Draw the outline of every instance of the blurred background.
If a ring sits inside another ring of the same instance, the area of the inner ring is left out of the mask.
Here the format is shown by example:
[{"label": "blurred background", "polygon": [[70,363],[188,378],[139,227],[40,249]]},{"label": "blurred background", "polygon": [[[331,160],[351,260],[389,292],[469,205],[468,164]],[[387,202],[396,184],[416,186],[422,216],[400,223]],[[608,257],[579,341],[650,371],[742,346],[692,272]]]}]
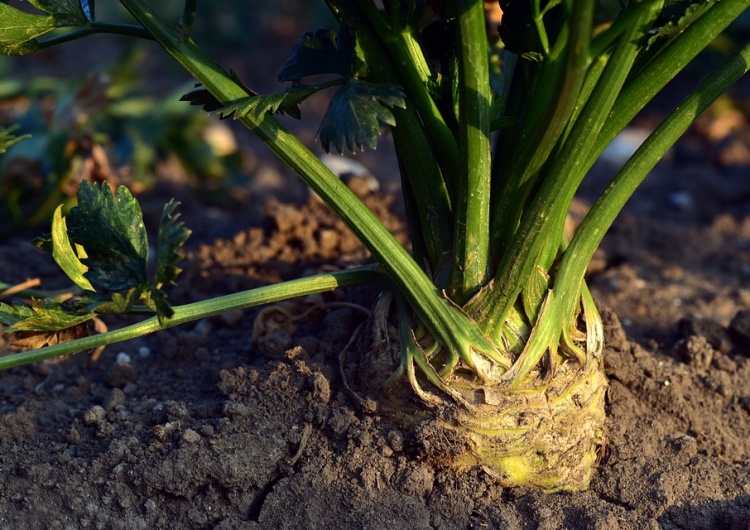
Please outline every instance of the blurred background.
[{"label": "blurred background", "polygon": [[[288,202],[307,198],[307,189],[255,139],[232,120],[219,120],[178,99],[194,87],[192,79],[153,42],[115,35],[96,35],[23,57],[0,57],[0,128],[16,127],[11,134],[31,136],[0,154],[0,240],[27,228],[45,227],[57,204],[70,204],[81,179],[127,185],[136,195],[152,189],[174,196],[176,187],[192,189],[191,197],[214,212],[216,217],[240,215],[239,224],[253,221],[249,202],[256,204],[270,194]],[[298,38],[307,30],[336,25],[323,1],[300,0],[229,0],[222,2],[200,2],[192,36],[224,70],[234,70],[245,84],[260,93],[268,94],[284,89],[275,76]],[[749,32],[750,14],[719,38],[644,114],[607,154],[610,164],[617,165],[634,150],[660,116]],[[713,105],[704,137],[713,142],[734,142],[724,156],[750,160],[750,146],[733,132],[745,125],[747,91],[740,87]],[[398,191],[398,170],[391,144],[385,133],[377,149],[333,160],[342,164],[340,171],[372,172],[387,190]],[[331,93],[321,92],[302,105],[302,121],[280,118],[317,155],[325,155],[314,137]],[[97,2],[97,20],[128,23],[133,20],[117,2]],[[180,0],[153,2],[164,19],[178,21],[184,4]],[[5,3],[28,10],[28,3],[15,0]],[[602,186],[594,182],[591,191]]]},{"label": "blurred background", "polygon": [[[31,135],[0,155],[0,240],[28,227],[45,226],[58,203],[71,203],[81,179],[127,185],[137,195],[164,181],[192,189],[208,206],[228,210],[247,202],[249,194],[272,193],[287,201],[305,198],[307,191],[285,168],[267,155],[264,147],[232,120],[219,120],[178,99],[195,87],[191,78],[154,42],[115,35],[95,35],[20,57],[0,56],[0,128],[14,127],[13,136]],[[232,0],[224,2],[200,2],[192,36],[224,70],[235,70],[244,83],[262,94],[283,90],[275,76],[296,41],[306,31],[322,26],[336,27],[325,3],[296,0],[259,0],[250,3]],[[325,93],[304,106],[302,121],[285,120],[317,154],[323,152],[315,142],[315,130],[325,108]],[[129,14],[116,2],[98,2],[96,20],[125,23],[133,22]],[[184,2],[170,0],[156,3],[165,20],[178,21]],[[30,11],[28,4],[12,0],[9,4]]]}]

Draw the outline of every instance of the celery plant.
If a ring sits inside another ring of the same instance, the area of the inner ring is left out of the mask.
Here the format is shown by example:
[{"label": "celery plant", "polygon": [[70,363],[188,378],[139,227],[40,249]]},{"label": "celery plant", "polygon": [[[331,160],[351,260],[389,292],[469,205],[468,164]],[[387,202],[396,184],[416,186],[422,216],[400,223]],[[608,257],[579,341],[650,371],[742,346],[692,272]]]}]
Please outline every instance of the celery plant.
[{"label": "celery plant", "polygon": [[[399,320],[395,352],[374,341],[365,359],[380,355],[393,360],[392,372],[373,378],[387,411],[398,409],[400,417],[425,418],[403,391],[409,390],[434,411],[432,428],[449,431],[461,441],[453,450],[428,456],[461,468],[476,465],[490,466],[510,485],[534,485],[548,491],[586,488],[603,441],[605,379],[602,370],[602,325],[583,276],[594,251],[628,197],[695,118],[750,67],[750,46],[742,45],[677,106],[613,179],[569,242],[563,232],[565,217],[577,188],[604,148],[667,83],[749,6],[750,0],[636,1],[611,5],[593,0],[499,0],[504,13],[497,43],[488,41],[482,0],[326,0],[340,27],[304,34],[278,75],[292,86],[280,94],[259,95],[207,57],[190,35],[197,2],[186,0],[183,16],[172,24],[162,19],[145,0],[120,0],[135,20],[131,26],[97,21],[93,2],[31,0],[45,15],[25,13],[0,2],[0,50],[20,55],[100,31],[153,39],[200,83],[185,100],[239,120],[314,190],[362,241],[378,263],[373,266],[312,277],[172,308],[162,288],[177,278],[176,261],[188,232],[168,204],[160,226],[158,270],[154,279],[145,277],[146,245],[135,202],[124,189],[113,195],[105,188],[82,186],[78,207],[66,219],[57,213],[48,245],[57,261],[84,293],[74,304],[50,300],[0,307],[0,320],[12,331],[49,334],[81,325],[99,313],[141,310],[155,315],[133,326],[0,359],[0,368],[61,355],[126,339],[221,312],[367,281],[381,281],[389,294],[377,305],[372,327],[377,337],[389,336],[389,313]],[[313,92],[338,86],[318,133],[324,149],[354,150],[375,145],[381,125],[392,127],[413,249],[404,250],[353,193],[273,117],[277,112],[299,117],[299,104]],[[87,228],[94,220],[124,243],[119,252],[101,246],[105,234]],[[59,26],[73,29],[45,40],[42,36]],[[307,79],[326,74],[328,80],[308,85]],[[490,57],[500,66],[491,78]]]}]

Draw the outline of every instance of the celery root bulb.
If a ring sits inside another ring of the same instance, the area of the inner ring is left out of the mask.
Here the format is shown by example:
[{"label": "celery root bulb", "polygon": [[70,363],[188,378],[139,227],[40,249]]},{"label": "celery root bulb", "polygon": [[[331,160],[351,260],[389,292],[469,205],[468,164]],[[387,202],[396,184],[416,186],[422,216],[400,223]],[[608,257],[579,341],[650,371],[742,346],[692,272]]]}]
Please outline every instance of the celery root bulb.
[{"label": "celery root bulb", "polygon": [[561,363],[550,377],[540,374],[524,385],[511,386],[490,381],[483,383],[461,370],[443,381],[453,391],[453,396],[436,388],[416,369],[412,380],[417,382],[418,394],[409,380],[397,342],[383,339],[384,334],[377,332],[360,351],[368,352],[360,360],[358,388],[379,402],[381,412],[388,415],[405,428],[415,430],[422,456],[436,465],[463,471],[477,465],[495,476],[503,485],[536,487],[548,492],[584,490],[588,488],[605,440],[605,416],[604,405],[607,382],[600,353],[588,354],[584,366],[573,360]]}]

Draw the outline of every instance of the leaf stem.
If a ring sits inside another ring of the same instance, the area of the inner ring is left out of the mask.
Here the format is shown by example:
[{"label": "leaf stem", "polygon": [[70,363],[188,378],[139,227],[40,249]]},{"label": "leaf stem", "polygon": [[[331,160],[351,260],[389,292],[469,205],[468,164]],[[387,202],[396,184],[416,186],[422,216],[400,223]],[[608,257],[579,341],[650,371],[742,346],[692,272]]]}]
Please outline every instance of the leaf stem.
[{"label": "leaf stem", "polygon": [[186,32],[189,32],[194,22],[196,17],[197,5],[197,0],[185,0],[185,2],[182,16],[180,19],[179,24],[182,30]]},{"label": "leaf stem", "polygon": [[143,336],[164,329],[220,314],[228,311],[245,309],[260,305],[311,294],[329,291],[343,287],[371,282],[375,279],[382,278],[382,274],[373,266],[317,275],[218,297],[175,307],[173,317],[160,319],[156,316],[135,324],[101,334],[87,337],[60,344],[26,352],[0,357],[0,370],[24,364],[75,353]]},{"label": "leaf stem", "polygon": [[139,25],[101,22],[91,22],[89,25],[79,30],[73,31],[44,40],[37,42],[34,51],[39,51],[43,49],[73,41],[95,34],[102,33],[124,35],[149,40],[154,40],[153,36]]},{"label": "leaf stem", "polygon": [[490,92],[488,55],[484,8],[482,0],[460,0],[458,4],[459,14],[458,19],[459,35],[458,40],[459,88],[459,135],[460,175],[455,213],[455,223],[453,256],[454,260],[449,290],[457,303],[462,304],[480,288],[485,281],[488,272],[491,150],[490,145]]},{"label": "leaf stem", "polygon": [[546,351],[555,352],[562,333],[576,326],[575,309],[585,291],[583,280],[586,268],[603,237],[629,198],[656,164],[702,112],[730,86],[750,69],[750,42],[738,50],[694,90],[657,128],[638,149],[597,200],[582,222],[562,258],[555,281],[554,293],[550,290],[545,301],[546,309],[537,326],[549,330],[546,334],[531,335],[522,356],[504,376],[516,383],[523,379]]},{"label": "leaf stem", "polygon": [[[498,205],[502,208],[511,208],[505,212],[498,212],[493,221],[502,218],[513,226],[493,227],[493,238],[499,233],[513,234],[512,238],[505,241],[506,248],[500,253],[500,261],[494,274],[493,283],[472,301],[470,313],[480,318],[480,325],[491,334],[499,330],[541,255],[542,249],[549,235],[550,227],[557,224],[554,216],[561,207],[558,195],[560,190],[550,187],[551,178],[540,185],[547,190],[546,195],[543,191],[537,192],[537,199],[526,212],[520,211],[507,218],[508,213],[517,209],[519,205],[508,203],[504,195],[498,198]],[[570,31],[563,84],[566,94],[559,103],[563,106],[554,111],[555,118],[549,127],[556,130],[554,138],[542,132],[545,141],[556,142],[563,131],[575,104],[586,74],[587,52],[590,41],[594,2],[587,0],[574,0],[571,16],[572,24]],[[554,146],[538,147],[546,152],[538,154],[546,159]],[[552,174],[564,181],[569,173]],[[519,227],[515,215],[524,214]],[[504,191],[516,196],[520,189]],[[538,169],[543,162],[532,162]],[[572,156],[568,163],[575,164],[576,160]],[[560,185],[560,179],[555,184]]]},{"label": "leaf stem", "polygon": [[[593,17],[594,2],[587,0],[574,0],[566,3],[570,25],[562,27],[550,54],[540,66],[528,66],[532,71],[535,80],[530,95],[518,94],[524,105],[522,119],[525,129],[502,136],[508,143],[498,144],[495,155],[495,174],[493,178],[493,210],[491,214],[492,256],[500,256],[516,230],[530,191],[541,169],[563,133],[577,102],[581,87],[584,81],[589,61],[588,51]],[[521,72],[513,77],[520,78],[517,82],[524,83],[524,77]],[[508,161],[503,167],[498,165],[499,160]]]}]

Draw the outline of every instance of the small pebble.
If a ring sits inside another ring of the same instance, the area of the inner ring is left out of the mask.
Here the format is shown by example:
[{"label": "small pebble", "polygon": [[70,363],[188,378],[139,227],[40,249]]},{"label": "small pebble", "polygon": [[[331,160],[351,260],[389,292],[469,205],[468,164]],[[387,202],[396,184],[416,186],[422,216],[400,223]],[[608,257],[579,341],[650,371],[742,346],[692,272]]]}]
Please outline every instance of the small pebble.
[{"label": "small pebble", "polygon": [[124,405],[125,401],[125,393],[119,388],[113,388],[105,399],[103,404],[104,410],[110,411],[116,408],[117,406]]},{"label": "small pebble", "polygon": [[403,433],[397,430],[393,430],[388,433],[387,438],[389,444],[391,448],[395,452],[399,452],[403,450],[404,446],[404,440]]},{"label": "small pebble", "polygon": [[182,420],[187,419],[190,415],[187,405],[183,402],[179,402],[170,400],[164,403],[164,410],[166,415],[169,420]]},{"label": "small pebble", "polygon": [[81,437],[80,433],[75,426],[71,426],[66,435],[66,441],[71,445],[77,445],[81,442]]},{"label": "small pebble", "polygon": [[187,444],[193,444],[199,442],[201,438],[199,434],[195,430],[188,428],[183,432],[182,437],[182,441]]},{"label": "small pebble", "polygon": [[203,337],[209,337],[213,330],[213,326],[208,319],[203,319],[198,322],[195,327],[194,330],[195,333]]},{"label": "small pebble", "polygon": [[329,404],[331,397],[331,391],[329,381],[323,374],[316,372],[313,376],[313,390],[312,394],[313,400],[323,404]]},{"label": "small pebble", "polygon": [[130,355],[125,352],[119,352],[117,355],[116,360],[116,364],[121,365],[131,364],[132,362]]},{"label": "small pebble", "polygon": [[135,381],[137,378],[137,371],[134,365],[127,363],[125,364],[116,364],[114,368],[111,370],[107,376],[107,383],[112,387],[124,387],[127,383]]},{"label": "small pebble", "polygon": [[106,416],[106,412],[102,406],[96,405],[87,411],[84,415],[83,420],[84,424],[89,425],[95,425],[103,422]]}]

